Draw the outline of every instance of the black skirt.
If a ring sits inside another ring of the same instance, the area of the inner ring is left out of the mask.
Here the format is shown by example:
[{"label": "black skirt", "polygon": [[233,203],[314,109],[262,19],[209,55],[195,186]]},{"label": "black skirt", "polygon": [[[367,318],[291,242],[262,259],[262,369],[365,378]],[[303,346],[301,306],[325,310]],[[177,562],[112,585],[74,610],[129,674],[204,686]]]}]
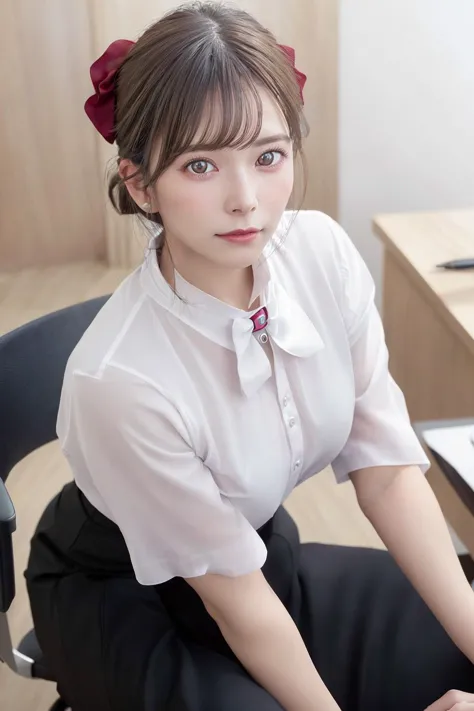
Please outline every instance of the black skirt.
[{"label": "black skirt", "polygon": [[[142,586],[136,581],[127,549],[118,527],[94,508],[74,483],[69,483],[49,504],[33,537],[26,578],[36,632],[47,661],[58,682],[58,691],[75,711],[281,711],[280,705],[246,673],[228,646],[197,594],[180,577],[158,586]],[[282,507],[259,532],[269,551],[263,573],[294,619],[321,676],[344,711],[420,711],[452,687],[474,692],[474,673],[468,660],[457,650],[386,551],[300,543],[294,522]]]}]

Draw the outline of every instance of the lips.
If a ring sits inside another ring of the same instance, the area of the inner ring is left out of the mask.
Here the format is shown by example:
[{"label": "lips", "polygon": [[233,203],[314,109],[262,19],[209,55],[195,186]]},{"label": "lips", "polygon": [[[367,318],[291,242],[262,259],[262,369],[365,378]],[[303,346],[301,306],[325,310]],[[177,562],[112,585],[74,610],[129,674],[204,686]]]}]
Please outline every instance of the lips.
[{"label": "lips", "polygon": [[250,228],[243,230],[241,229],[226,233],[221,233],[216,236],[223,237],[244,237],[252,235],[257,233],[261,231],[260,229],[256,228]]}]

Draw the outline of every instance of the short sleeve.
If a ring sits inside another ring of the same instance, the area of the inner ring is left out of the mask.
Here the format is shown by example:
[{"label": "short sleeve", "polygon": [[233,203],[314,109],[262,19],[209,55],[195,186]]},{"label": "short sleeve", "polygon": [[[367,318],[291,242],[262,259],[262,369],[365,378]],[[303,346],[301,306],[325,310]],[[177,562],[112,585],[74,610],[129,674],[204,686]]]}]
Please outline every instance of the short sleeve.
[{"label": "short sleeve", "polygon": [[365,263],[350,239],[339,226],[333,223],[334,235],[337,242],[337,252],[340,258],[341,280],[341,306],[351,351],[355,391],[355,400],[353,422],[349,438],[344,447],[333,463],[333,470],[338,481],[348,480],[350,472],[367,467],[418,465],[424,473],[429,467],[429,461],[411,425],[404,395],[389,372],[389,358],[382,321],[374,301],[375,289],[373,280]]},{"label": "short sleeve", "polygon": [[266,558],[266,548],[259,535],[239,511],[221,493],[211,473],[194,451],[188,424],[170,399],[153,384],[113,366],[108,366],[101,378],[76,373],[72,375],[68,432],[64,436],[63,449],[73,468],[84,481],[88,478],[123,534],[137,579],[143,585],[159,584],[174,577],[190,578],[210,573],[232,576],[242,575],[261,568]]}]

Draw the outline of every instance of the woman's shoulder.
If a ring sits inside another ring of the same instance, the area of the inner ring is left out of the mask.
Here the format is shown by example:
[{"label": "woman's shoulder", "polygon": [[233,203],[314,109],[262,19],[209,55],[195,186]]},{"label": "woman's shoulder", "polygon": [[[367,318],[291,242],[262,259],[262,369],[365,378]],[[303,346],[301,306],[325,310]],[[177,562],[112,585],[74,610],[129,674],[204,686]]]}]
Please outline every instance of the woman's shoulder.
[{"label": "woman's shoulder", "polygon": [[[157,422],[166,422],[187,440],[189,431],[189,418],[183,414],[188,411],[183,401],[173,392],[173,382],[168,371],[168,378],[163,377],[163,369],[158,368],[150,370],[145,359],[124,357],[113,345],[109,353],[98,351],[92,359],[86,355],[90,345],[86,336],[82,348],[81,343],[68,362],[64,378],[57,421],[57,433],[62,446],[66,448],[71,448],[71,442],[80,437],[80,421],[86,419],[95,422],[99,430],[103,425],[103,420],[112,417],[116,428],[126,437],[136,429],[139,417],[147,415]],[[151,355],[153,350],[143,343],[135,345],[138,352],[148,351]],[[126,334],[124,340],[130,340]]]},{"label": "woman's shoulder", "polygon": [[314,285],[316,276],[333,290],[339,290],[352,272],[364,269],[364,264],[361,256],[350,238],[341,226],[327,214],[314,210],[300,210],[298,211],[285,211],[279,224],[272,242],[267,246],[268,255],[276,270],[294,280],[311,281]]},{"label": "woman's shoulder", "polygon": [[340,269],[349,266],[352,261],[361,258],[350,238],[342,227],[330,216],[320,211],[314,210],[299,210],[297,211],[285,211],[279,224],[274,240],[277,249],[281,249],[283,254],[295,254],[302,270],[313,268],[316,262],[322,269]]},{"label": "woman's shoulder", "polygon": [[354,316],[354,310],[363,309],[373,298],[375,289],[373,279],[367,266],[353,242],[343,228],[331,217],[319,211],[301,210],[294,212],[289,211],[284,213],[275,237],[275,246],[269,259],[273,273],[294,295],[309,299],[313,305],[319,309],[326,309],[330,303],[337,303],[339,310],[345,321],[350,321]]},{"label": "woman's shoulder", "polygon": [[166,318],[160,318],[161,313],[140,286],[140,271],[136,270],[114,292],[88,328],[71,354],[65,372],[64,384],[87,385],[90,390],[98,393],[103,390],[112,391],[115,386],[124,394],[135,395],[146,388],[138,387],[147,383],[154,386],[157,391],[165,389],[177,362],[166,326]]}]

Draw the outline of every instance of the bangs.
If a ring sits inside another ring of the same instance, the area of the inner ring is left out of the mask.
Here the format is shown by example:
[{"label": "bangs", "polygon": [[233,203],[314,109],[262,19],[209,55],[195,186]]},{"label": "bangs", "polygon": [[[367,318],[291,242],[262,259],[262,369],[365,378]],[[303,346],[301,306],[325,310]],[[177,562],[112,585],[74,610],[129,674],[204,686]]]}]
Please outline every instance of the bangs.
[{"label": "bangs", "polygon": [[197,149],[245,148],[252,144],[260,134],[262,123],[262,105],[261,98],[255,86],[249,83],[244,89],[241,80],[238,86],[228,83],[220,86],[215,90],[209,90],[200,107],[193,107],[193,114],[190,113],[187,129],[182,138],[180,153]]},{"label": "bangs", "polygon": [[166,117],[157,130],[161,146],[159,160],[150,182],[157,180],[159,176],[176,158],[187,152],[199,150],[217,150],[225,148],[247,148],[259,137],[262,125],[262,102],[255,80],[246,75],[245,68],[240,74],[234,64],[227,63],[219,66],[211,65],[212,70],[208,73],[201,70],[192,73],[182,84],[182,88],[174,94],[180,98],[171,102]]}]

